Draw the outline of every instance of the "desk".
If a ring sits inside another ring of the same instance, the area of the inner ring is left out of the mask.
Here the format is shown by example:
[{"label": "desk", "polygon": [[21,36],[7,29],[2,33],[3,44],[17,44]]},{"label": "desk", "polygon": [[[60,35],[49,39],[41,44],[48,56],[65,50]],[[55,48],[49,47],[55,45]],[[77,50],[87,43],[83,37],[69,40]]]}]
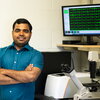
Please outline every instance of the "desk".
[{"label": "desk", "polygon": [[[75,50],[80,51],[87,51],[85,52],[92,51],[99,51],[98,53],[100,54],[100,45],[80,45],[66,44],[59,44],[56,46],[63,48],[68,51],[69,49],[71,52],[75,52]],[[86,55],[82,55],[82,57],[85,56],[86,59],[85,59],[81,60],[84,62],[80,65],[84,64],[83,65],[86,63],[87,63],[86,65],[88,65],[88,64],[87,60],[86,61],[87,57],[86,56],[88,55],[84,56]],[[100,62],[100,58],[98,61]],[[78,57],[77,56],[77,58],[78,58]],[[79,60],[80,60],[80,59],[79,58]],[[75,63],[75,62],[74,61],[74,63]]]},{"label": "desk", "polygon": [[58,47],[62,47],[66,50],[76,50],[89,51],[100,51],[100,45],[79,45],[65,44],[60,44],[56,46]]}]

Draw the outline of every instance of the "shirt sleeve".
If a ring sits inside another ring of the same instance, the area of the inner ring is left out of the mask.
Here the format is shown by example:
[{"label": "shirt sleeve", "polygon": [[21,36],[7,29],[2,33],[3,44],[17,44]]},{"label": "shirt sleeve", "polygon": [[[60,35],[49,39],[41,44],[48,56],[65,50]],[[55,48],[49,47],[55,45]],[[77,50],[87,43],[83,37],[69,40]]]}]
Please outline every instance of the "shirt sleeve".
[{"label": "shirt sleeve", "polygon": [[1,53],[1,47],[0,50],[0,69],[1,67],[1,55],[2,51]]},{"label": "shirt sleeve", "polygon": [[0,48],[0,69],[2,66],[1,65],[1,61],[4,54],[4,52],[3,48]]},{"label": "shirt sleeve", "polygon": [[44,63],[43,56],[43,54],[42,53],[37,51],[35,54],[36,55],[33,55],[31,60],[30,63],[31,65],[32,63],[34,67],[37,67],[41,69],[42,71]]}]

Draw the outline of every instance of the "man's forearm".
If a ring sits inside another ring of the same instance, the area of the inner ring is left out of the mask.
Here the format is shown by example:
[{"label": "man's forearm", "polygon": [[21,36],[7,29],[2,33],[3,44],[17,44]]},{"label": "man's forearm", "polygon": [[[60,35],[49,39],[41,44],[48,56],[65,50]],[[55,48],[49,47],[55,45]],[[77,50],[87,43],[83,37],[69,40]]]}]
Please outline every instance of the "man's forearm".
[{"label": "man's forearm", "polygon": [[7,76],[0,74],[0,85],[7,85],[12,84],[16,84],[20,83],[20,82]]},{"label": "man's forearm", "polygon": [[5,75],[15,80],[22,82],[25,82],[23,81],[27,79],[27,75],[25,74],[29,74],[27,72],[29,71],[19,71],[6,69],[0,69],[0,73],[3,75]]},{"label": "man's forearm", "polygon": [[0,69],[0,73],[4,75],[6,75],[16,80],[21,82],[22,83],[26,83],[35,81],[41,72],[42,71],[38,68],[34,67],[31,67],[34,65],[29,65],[24,71],[20,71],[5,69]]},{"label": "man's forearm", "polygon": [[16,80],[21,81],[19,82],[25,83],[30,82],[31,71],[25,71],[27,70],[22,71],[10,70],[5,70],[3,73],[3,74],[15,79]]}]

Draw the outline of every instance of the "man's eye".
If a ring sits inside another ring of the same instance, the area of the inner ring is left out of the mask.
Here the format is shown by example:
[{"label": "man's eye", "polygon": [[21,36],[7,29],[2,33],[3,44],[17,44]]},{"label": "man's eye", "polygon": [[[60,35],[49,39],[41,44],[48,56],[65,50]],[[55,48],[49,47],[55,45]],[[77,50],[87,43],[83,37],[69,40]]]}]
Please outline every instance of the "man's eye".
[{"label": "man's eye", "polygon": [[25,29],[24,28],[23,32],[27,33],[31,32],[29,30]]},{"label": "man's eye", "polygon": [[15,32],[20,32],[20,29],[16,29]]}]

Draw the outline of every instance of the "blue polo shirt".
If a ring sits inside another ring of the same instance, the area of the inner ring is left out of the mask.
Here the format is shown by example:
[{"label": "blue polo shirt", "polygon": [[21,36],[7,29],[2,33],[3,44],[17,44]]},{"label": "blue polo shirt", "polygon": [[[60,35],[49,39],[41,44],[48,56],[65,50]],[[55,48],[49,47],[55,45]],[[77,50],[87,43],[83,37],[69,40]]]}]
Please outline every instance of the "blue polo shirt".
[{"label": "blue polo shirt", "polygon": [[[14,42],[13,44],[7,47],[1,48],[0,49],[0,67],[6,69],[11,69],[21,71],[21,70],[25,70],[26,67],[30,64],[32,64],[37,67],[41,69],[42,71],[43,65],[43,55],[38,51],[28,45],[28,44],[24,46],[21,50],[17,51],[15,47],[14,46]],[[32,82],[28,83],[22,83],[10,85],[0,85],[0,100],[34,100],[35,84],[35,82]]]}]

